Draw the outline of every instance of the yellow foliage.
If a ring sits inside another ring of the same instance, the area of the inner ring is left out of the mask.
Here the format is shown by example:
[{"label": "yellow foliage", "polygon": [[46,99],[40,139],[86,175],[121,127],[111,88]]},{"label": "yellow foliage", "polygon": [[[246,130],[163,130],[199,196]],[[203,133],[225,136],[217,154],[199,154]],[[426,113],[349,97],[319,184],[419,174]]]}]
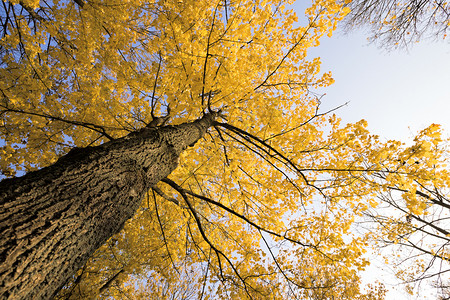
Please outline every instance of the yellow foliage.
[{"label": "yellow foliage", "polygon": [[[253,1],[165,0],[150,2],[141,0],[55,1],[51,4],[26,0],[5,2],[11,13],[11,21],[4,29],[0,70],[0,136],[2,140],[0,170],[7,176],[49,165],[71,148],[96,145],[136,130],[151,122],[153,116],[171,115],[171,125],[199,119],[204,112],[220,110],[222,118],[203,140],[182,154],[178,167],[170,176],[183,192],[164,181],[148,193],[140,210],[120,234],[113,237],[97,251],[90,261],[64,289],[60,296],[105,298],[162,299],[184,295],[193,298],[284,298],[288,295],[300,298],[382,299],[385,291],[380,287],[364,292],[360,288],[359,272],[369,264],[363,256],[370,235],[356,236],[353,223],[369,209],[377,206],[379,193],[392,189],[402,192],[408,211],[418,215],[428,209],[414,193],[419,186],[438,179],[448,185],[448,173],[438,166],[441,138],[438,125],[433,125],[418,135],[413,146],[405,148],[397,142],[380,143],[378,137],[369,134],[365,120],[342,127],[337,116],[319,113],[320,100],[308,90],[332,84],[331,73],[320,73],[320,59],[307,59],[307,49],[318,45],[323,34],[331,35],[337,23],[349,11],[341,6],[342,1],[316,0],[305,12],[307,26],[297,27],[298,16],[288,8],[291,1],[269,0]],[[418,169],[415,160],[427,167]]]}]

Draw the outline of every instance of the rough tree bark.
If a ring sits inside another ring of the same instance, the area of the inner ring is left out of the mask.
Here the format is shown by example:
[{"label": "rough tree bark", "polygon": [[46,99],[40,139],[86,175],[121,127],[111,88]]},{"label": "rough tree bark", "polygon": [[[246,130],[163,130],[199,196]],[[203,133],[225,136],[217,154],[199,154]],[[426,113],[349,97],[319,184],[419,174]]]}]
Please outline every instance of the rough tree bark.
[{"label": "rough tree bark", "polygon": [[0,182],[0,299],[47,299],[53,297],[65,283],[109,237],[120,231],[126,220],[132,217],[138,208],[143,197],[149,188],[167,176],[176,168],[179,155],[186,147],[193,144],[204,135],[207,129],[212,125],[216,114],[211,113],[192,123],[156,128],[145,128],[121,138],[96,147],[76,148],[50,166],[18,178],[6,179]]}]

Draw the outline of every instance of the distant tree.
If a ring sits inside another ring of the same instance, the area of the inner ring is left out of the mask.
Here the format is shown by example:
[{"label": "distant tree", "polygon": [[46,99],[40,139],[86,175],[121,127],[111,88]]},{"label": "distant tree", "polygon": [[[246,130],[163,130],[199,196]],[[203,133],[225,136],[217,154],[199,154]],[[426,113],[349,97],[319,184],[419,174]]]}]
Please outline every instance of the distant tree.
[{"label": "distant tree", "polygon": [[[416,197],[417,186],[446,188],[448,175],[433,166],[448,153],[435,150],[439,138],[433,128],[423,132],[412,150],[397,142],[383,143],[367,131],[365,121],[343,126],[335,115],[320,110],[320,101],[309,89],[332,84],[331,74],[320,72],[320,60],[307,57],[308,49],[318,45],[323,35],[331,35],[337,23],[348,11],[335,0],[317,0],[305,11],[305,26],[297,27],[297,15],[287,7],[291,1],[165,0],[88,0],[58,1],[18,0],[1,2],[0,51],[0,170],[7,178],[0,182],[0,299],[48,299],[59,292],[58,298],[159,298],[163,297],[255,299],[382,299],[384,288],[362,289],[360,273],[369,263],[365,255],[371,238],[383,230],[360,234],[354,224],[379,204],[377,195],[395,190],[403,194],[408,215],[422,217],[428,202]],[[397,238],[405,227],[391,226],[388,232]],[[13,177],[18,172],[27,173],[21,177]]]},{"label": "distant tree", "polygon": [[[420,133],[414,140],[414,145],[399,153],[398,166],[399,174],[392,176],[385,174],[377,174],[375,181],[382,179],[395,180],[390,184],[385,183],[385,191],[379,194],[380,205],[367,215],[376,225],[376,231],[382,234],[377,237],[381,245],[390,245],[397,255],[389,255],[387,259],[392,266],[396,266],[397,276],[409,285],[408,289],[412,293],[414,284],[422,284],[424,280],[437,282],[434,286],[448,293],[445,282],[445,275],[450,272],[450,232],[447,224],[450,219],[450,204],[447,159],[446,149],[448,142],[441,138],[442,133],[439,125],[433,125]],[[354,0],[352,1],[342,1],[351,11],[343,21],[346,30],[350,31],[356,27],[367,27],[371,29],[370,40],[387,49],[406,48],[423,39],[446,39],[450,24],[450,2],[437,0],[398,1],[376,0]],[[429,152],[423,157],[416,157],[425,150]],[[420,174],[412,171],[420,169],[421,176],[415,177]],[[396,147],[395,143],[383,147]]]},{"label": "distant tree", "polygon": [[355,27],[369,27],[371,31],[370,40],[376,42],[384,48],[389,48],[407,47],[420,40],[425,38],[446,39],[450,22],[450,2],[439,0],[368,0],[344,0],[345,4],[351,11],[344,20],[346,30],[350,31]]},{"label": "distant tree", "polygon": [[450,286],[448,281],[444,281],[446,282],[440,282],[436,285],[439,287],[440,287],[441,291],[439,295],[439,300],[449,300],[450,298]]}]

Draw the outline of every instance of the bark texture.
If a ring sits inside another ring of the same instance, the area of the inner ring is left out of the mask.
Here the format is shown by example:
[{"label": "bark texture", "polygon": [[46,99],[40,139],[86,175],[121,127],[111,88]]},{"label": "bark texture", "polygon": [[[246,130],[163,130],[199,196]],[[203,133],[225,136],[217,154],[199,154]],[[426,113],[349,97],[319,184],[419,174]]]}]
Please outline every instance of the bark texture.
[{"label": "bark texture", "polygon": [[179,155],[186,147],[195,143],[213,123],[215,114],[207,114],[203,118],[191,123],[157,128],[144,128],[125,137],[109,142],[97,147],[75,148],[53,165],[17,178],[7,179],[0,182],[0,299],[48,299],[53,297],[65,283],[109,237],[121,230],[126,220],[132,217],[138,208],[143,197],[149,188],[167,176],[176,168]]}]

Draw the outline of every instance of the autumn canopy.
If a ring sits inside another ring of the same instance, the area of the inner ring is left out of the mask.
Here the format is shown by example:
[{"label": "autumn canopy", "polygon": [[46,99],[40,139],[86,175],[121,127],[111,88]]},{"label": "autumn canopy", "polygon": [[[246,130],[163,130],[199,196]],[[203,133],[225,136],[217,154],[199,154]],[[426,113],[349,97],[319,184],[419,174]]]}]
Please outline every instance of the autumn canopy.
[{"label": "autumn canopy", "polygon": [[[57,297],[87,298],[182,299],[383,299],[384,289],[376,284],[364,287],[361,283],[361,273],[369,263],[366,251],[380,241],[396,244],[414,245],[417,251],[448,262],[447,233],[440,226],[435,207],[450,207],[444,193],[450,182],[444,160],[446,154],[439,126],[433,125],[425,129],[408,145],[393,141],[384,142],[367,131],[365,121],[343,126],[333,112],[320,109],[321,98],[313,92],[334,82],[330,73],[320,72],[320,59],[307,56],[308,48],[319,46],[320,37],[331,36],[337,24],[350,10],[336,0],[317,0],[302,14],[291,9],[292,1],[164,0],[151,2],[142,0],[16,0],[1,2],[0,80],[0,170],[3,177],[12,177],[51,165],[74,148],[67,156],[77,164],[75,152],[106,148],[99,145],[117,145],[146,130],[160,134],[196,120],[208,120],[208,131],[176,157],[176,170],[156,184],[148,187],[139,208],[120,233],[110,237],[75,274],[69,274]],[[8,230],[8,205],[3,202],[0,189],[0,235]],[[401,269],[398,275],[407,280],[432,270],[416,263],[414,271]],[[433,244],[415,242],[414,233],[434,233]],[[0,267],[0,295],[8,295],[9,284]],[[0,265],[13,253],[0,247]],[[369,219],[371,224],[361,228],[355,223]],[[37,244],[25,242],[31,253]],[[117,201],[114,197],[103,201]],[[82,201],[75,197],[70,202]]]}]

